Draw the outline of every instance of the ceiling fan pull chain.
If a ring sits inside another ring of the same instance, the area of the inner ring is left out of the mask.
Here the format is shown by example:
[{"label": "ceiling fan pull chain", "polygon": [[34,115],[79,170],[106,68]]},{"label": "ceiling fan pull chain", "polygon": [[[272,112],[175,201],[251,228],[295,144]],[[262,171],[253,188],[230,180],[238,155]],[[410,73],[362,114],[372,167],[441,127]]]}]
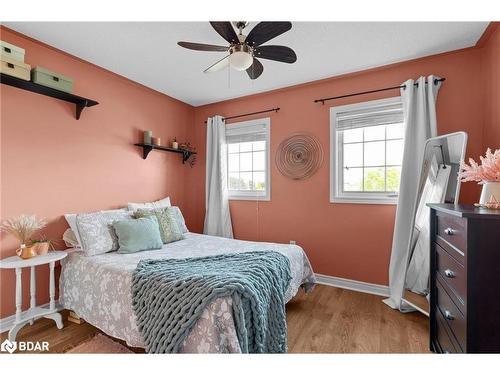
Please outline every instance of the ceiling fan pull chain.
[{"label": "ceiling fan pull chain", "polygon": [[[251,68],[252,70],[252,76],[255,76],[255,64],[252,64]],[[253,79],[249,80],[251,81],[251,85],[254,86],[254,82],[253,84],[254,80]]]}]

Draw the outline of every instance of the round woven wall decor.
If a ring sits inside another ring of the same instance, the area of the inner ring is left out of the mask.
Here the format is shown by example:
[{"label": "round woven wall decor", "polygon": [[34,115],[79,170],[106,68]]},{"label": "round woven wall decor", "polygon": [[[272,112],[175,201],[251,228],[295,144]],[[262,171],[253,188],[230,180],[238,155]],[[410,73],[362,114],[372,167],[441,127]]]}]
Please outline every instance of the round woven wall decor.
[{"label": "round woven wall decor", "polygon": [[323,162],[323,151],[320,143],[317,138],[311,135],[302,133],[298,133],[290,136],[281,142],[277,151],[275,160],[278,170],[285,176],[295,180],[302,180],[310,177],[316,172]]}]

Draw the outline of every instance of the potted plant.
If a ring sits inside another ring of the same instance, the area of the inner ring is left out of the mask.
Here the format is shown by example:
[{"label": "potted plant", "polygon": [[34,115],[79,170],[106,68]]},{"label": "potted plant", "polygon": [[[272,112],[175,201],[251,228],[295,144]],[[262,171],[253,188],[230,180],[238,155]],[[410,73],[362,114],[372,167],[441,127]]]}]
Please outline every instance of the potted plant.
[{"label": "potted plant", "polygon": [[37,255],[34,246],[27,246],[28,242],[32,236],[46,225],[46,221],[42,219],[37,219],[35,215],[20,215],[19,217],[7,220],[0,226],[0,230],[4,231],[11,234],[17,238],[20,243],[20,247],[16,250],[16,254],[23,259],[28,259]]},{"label": "potted plant", "polygon": [[32,240],[31,243],[37,255],[46,255],[50,248],[50,250],[55,250],[54,245],[55,243],[56,245],[56,241],[48,239],[41,239],[39,240]]},{"label": "potted plant", "polygon": [[[184,143],[179,144],[179,149],[188,151],[193,152],[197,151],[196,150],[196,148],[188,142],[184,142]],[[191,154],[191,155],[189,159],[189,163],[190,167],[193,167],[195,165],[197,158],[197,154]]]},{"label": "potted plant", "polygon": [[488,148],[484,157],[480,155],[480,164],[479,164],[469,157],[469,165],[463,162],[461,162],[459,176],[462,182],[475,181],[483,186],[479,204],[489,208],[500,208],[500,149],[498,149],[493,152]]}]

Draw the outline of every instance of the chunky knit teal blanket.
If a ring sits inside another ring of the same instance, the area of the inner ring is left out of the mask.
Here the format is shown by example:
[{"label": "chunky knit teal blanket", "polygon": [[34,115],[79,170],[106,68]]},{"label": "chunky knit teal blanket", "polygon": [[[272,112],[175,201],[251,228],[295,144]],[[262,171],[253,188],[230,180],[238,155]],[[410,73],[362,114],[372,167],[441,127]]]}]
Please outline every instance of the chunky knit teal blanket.
[{"label": "chunky knit teal blanket", "polygon": [[143,337],[149,353],[177,353],[186,337],[206,307],[216,298],[228,296],[232,297],[233,315],[241,351],[245,353],[282,353],[287,351],[287,334],[285,308],[285,293],[291,279],[289,259],[278,252],[267,252],[263,251],[220,255],[198,258],[154,260],[144,260],[139,263],[133,274],[132,285],[132,301],[139,329]]}]

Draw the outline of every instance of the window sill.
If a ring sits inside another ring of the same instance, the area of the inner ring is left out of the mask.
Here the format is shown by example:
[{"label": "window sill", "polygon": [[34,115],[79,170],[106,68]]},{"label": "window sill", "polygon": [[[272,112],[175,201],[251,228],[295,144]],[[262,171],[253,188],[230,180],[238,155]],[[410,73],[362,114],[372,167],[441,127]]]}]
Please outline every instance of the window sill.
[{"label": "window sill", "polygon": [[383,198],[379,199],[371,198],[344,197],[336,197],[334,198],[330,198],[330,203],[336,203],[351,204],[378,205],[397,205],[398,201],[398,198],[387,198],[383,199]]},{"label": "window sill", "polygon": [[228,198],[231,202],[231,200],[244,201],[269,201],[271,200],[269,196],[238,196],[234,195],[236,196],[229,196]]}]

